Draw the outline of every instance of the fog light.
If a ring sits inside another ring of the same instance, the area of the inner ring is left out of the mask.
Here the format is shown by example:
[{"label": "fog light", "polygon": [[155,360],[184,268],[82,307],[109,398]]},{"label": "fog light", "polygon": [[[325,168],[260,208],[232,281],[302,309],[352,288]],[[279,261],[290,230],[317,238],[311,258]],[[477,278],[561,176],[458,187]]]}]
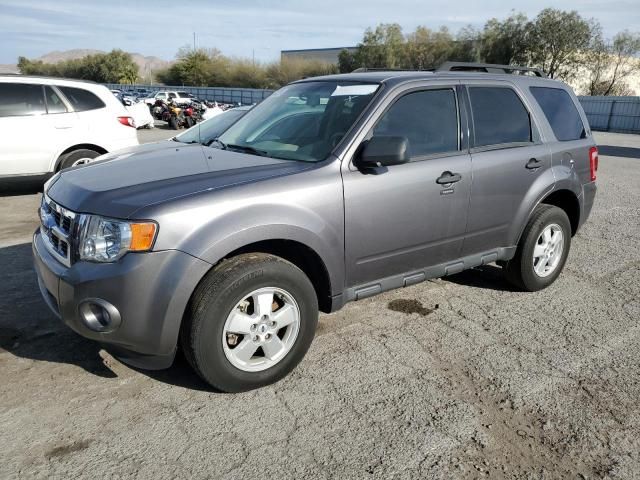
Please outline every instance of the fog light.
[{"label": "fog light", "polygon": [[121,325],[121,317],[119,312],[115,306],[101,299],[92,298],[83,301],[78,308],[80,317],[83,323],[91,330],[104,333],[116,330]]}]

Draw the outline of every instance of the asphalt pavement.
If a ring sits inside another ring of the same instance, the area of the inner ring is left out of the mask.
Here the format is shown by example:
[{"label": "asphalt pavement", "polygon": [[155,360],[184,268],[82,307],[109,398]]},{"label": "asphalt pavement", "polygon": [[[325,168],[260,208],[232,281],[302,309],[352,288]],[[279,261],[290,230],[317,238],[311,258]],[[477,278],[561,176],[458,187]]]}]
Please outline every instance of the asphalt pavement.
[{"label": "asphalt pavement", "polygon": [[[274,385],[244,394],[213,393],[179,357],[171,369],[159,372],[136,371],[115,360],[96,343],[79,337],[55,319],[40,298],[32,265],[30,239],[37,222],[38,195],[0,197],[0,426],[0,478],[405,478],[600,478],[621,479],[638,478],[640,467],[640,136],[596,133],[601,149],[597,199],[590,219],[574,239],[565,271],[551,288],[535,293],[513,292],[496,266],[488,266],[352,303],[339,312],[321,316],[316,337],[307,356],[291,375]],[[161,128],[138,133],[143,141],[167,139],[175,133]]]}]

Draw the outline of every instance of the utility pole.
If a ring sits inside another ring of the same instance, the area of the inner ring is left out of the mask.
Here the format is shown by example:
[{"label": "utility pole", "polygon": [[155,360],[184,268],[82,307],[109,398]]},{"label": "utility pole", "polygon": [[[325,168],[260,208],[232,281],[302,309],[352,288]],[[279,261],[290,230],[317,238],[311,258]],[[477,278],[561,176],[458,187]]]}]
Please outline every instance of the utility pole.
[{"label": "utility pole", "polygon": [[195,52],[196,48],[196,32],[193,32],[193,49]]}]

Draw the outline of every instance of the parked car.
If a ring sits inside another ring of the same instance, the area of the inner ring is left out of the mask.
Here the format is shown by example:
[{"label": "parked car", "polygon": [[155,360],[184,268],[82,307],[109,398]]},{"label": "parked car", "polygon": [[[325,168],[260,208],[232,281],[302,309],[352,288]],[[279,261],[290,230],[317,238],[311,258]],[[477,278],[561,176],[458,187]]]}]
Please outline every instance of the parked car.
[{"label": "parked car", "polygon": [[[132,155],[148,154],[151,152],[164,156],[163,151],[175,151],[176,147],[176,142],[183,144],[200,144],[208,147],[217,140],[220,135],[249,111],[251,107],[239,107],[237,108],[228,110],[215,118],[203,121],[193,127],[178,134],[170,139],[138,145],[122,150],[112,154],[106,154],[96,158],[86,163],[98,162],[123,158],[127,158]],[[141,102],[135,105],[144,107]]]},{"label": "parked car", "polygon": [[106,87],[90,82],[53,78],[12,75],[0,75],[0,130],[3,140],[0,152],[0,182],[4,188],[12,183],[40,183],[57,171],[81,163],[105,153],[138,144],[136,132],[132,118],[125,108]]},{"label": "parked car", "polygon": [[[171,364],[179,343],[193,369],[212,386],[225,391],[242,391],[272,383],[288,374],[303,358],[313,339],[319,311],[334,312],[349,302],[496,261],[504,269],[507,279],[523,291],[536,291],[552,284],[563,269],[574,234],[586,220],[594,203],[598,154],[587,120],[572,90],[563,83],[538,76],[456,71],[465,68],[481,69],[478,65],[449,64],[434,72],[361,72],[304,79],[283,87],[254,108],[208,145],[197,143],[121,155],[61,173],[48,182],[41,206],[42,225],[33,238],[34,260],[43,297],[54,312],[79,334],[105,343],[122,361],[144,368],[164,368]],[[486,66],[487,70],[509,72],[515,67]],[[542,73],[522,68],[522,73]]]},{"label": "parked car", "polygon": [[157,100],[167,101],[165,102],[172,101],[179,105],[183,105],[191,103],[191,99],[186,92],[170,91],[158,91],[152,96],[144,99],[144,102],[150,106],[153,106]]},{"label": "parked car", "polygon": [[125,107],[133,119],[135,125],[137,129],[144,128],[154,128],[154,118],[145,103],[139,102]]},{"label": "parked car", "polygon": [[130,106],[134,104],[138,101],[136,96],[134,92],[130,91],[126,91],[122,93],[122,96],[123,102],[126,106]]}]

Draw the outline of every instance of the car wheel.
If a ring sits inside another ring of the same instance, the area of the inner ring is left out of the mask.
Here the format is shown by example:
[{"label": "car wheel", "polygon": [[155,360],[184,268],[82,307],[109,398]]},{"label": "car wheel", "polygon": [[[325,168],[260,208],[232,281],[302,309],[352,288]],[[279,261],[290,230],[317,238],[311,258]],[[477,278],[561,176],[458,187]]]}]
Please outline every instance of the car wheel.
[{"label": "car wheel", "polygon": [[60,170],[87,163],[93,159],[101,155],[102,154],[93,150],[85,149],[80,149],[68,153],[61,157],[58,166],[58,170]]},{"label": "car wheel", "polygon": [[171,129],[176,130],[180,129],[179,128],[179,126],[178,121],[176,117],[173,116],[169,118],[168,123]]},{"label": "car wheel", "polygon": [[181,328],[181,345],[187,359],[196,372],[214,388],[228,392],[246,391],[276,382],[292,371],[305,355],[313,339],[318,319],[318,303],[314,288],[307,276],[293,264],[276,256],[259,253],[250,253],[224,260],[205,277],[194,293]]},{"label": "car wheel", "polygon": [[538,291],[552,284],[561,273],[569,253],[571,240],[571,226],[567,214],[560,208],[550,205],[540,204],[534,211],[522,235],[516,254],[513,259],[509,260],[504,267],[507,280],[517,287],[526,291]]}]

